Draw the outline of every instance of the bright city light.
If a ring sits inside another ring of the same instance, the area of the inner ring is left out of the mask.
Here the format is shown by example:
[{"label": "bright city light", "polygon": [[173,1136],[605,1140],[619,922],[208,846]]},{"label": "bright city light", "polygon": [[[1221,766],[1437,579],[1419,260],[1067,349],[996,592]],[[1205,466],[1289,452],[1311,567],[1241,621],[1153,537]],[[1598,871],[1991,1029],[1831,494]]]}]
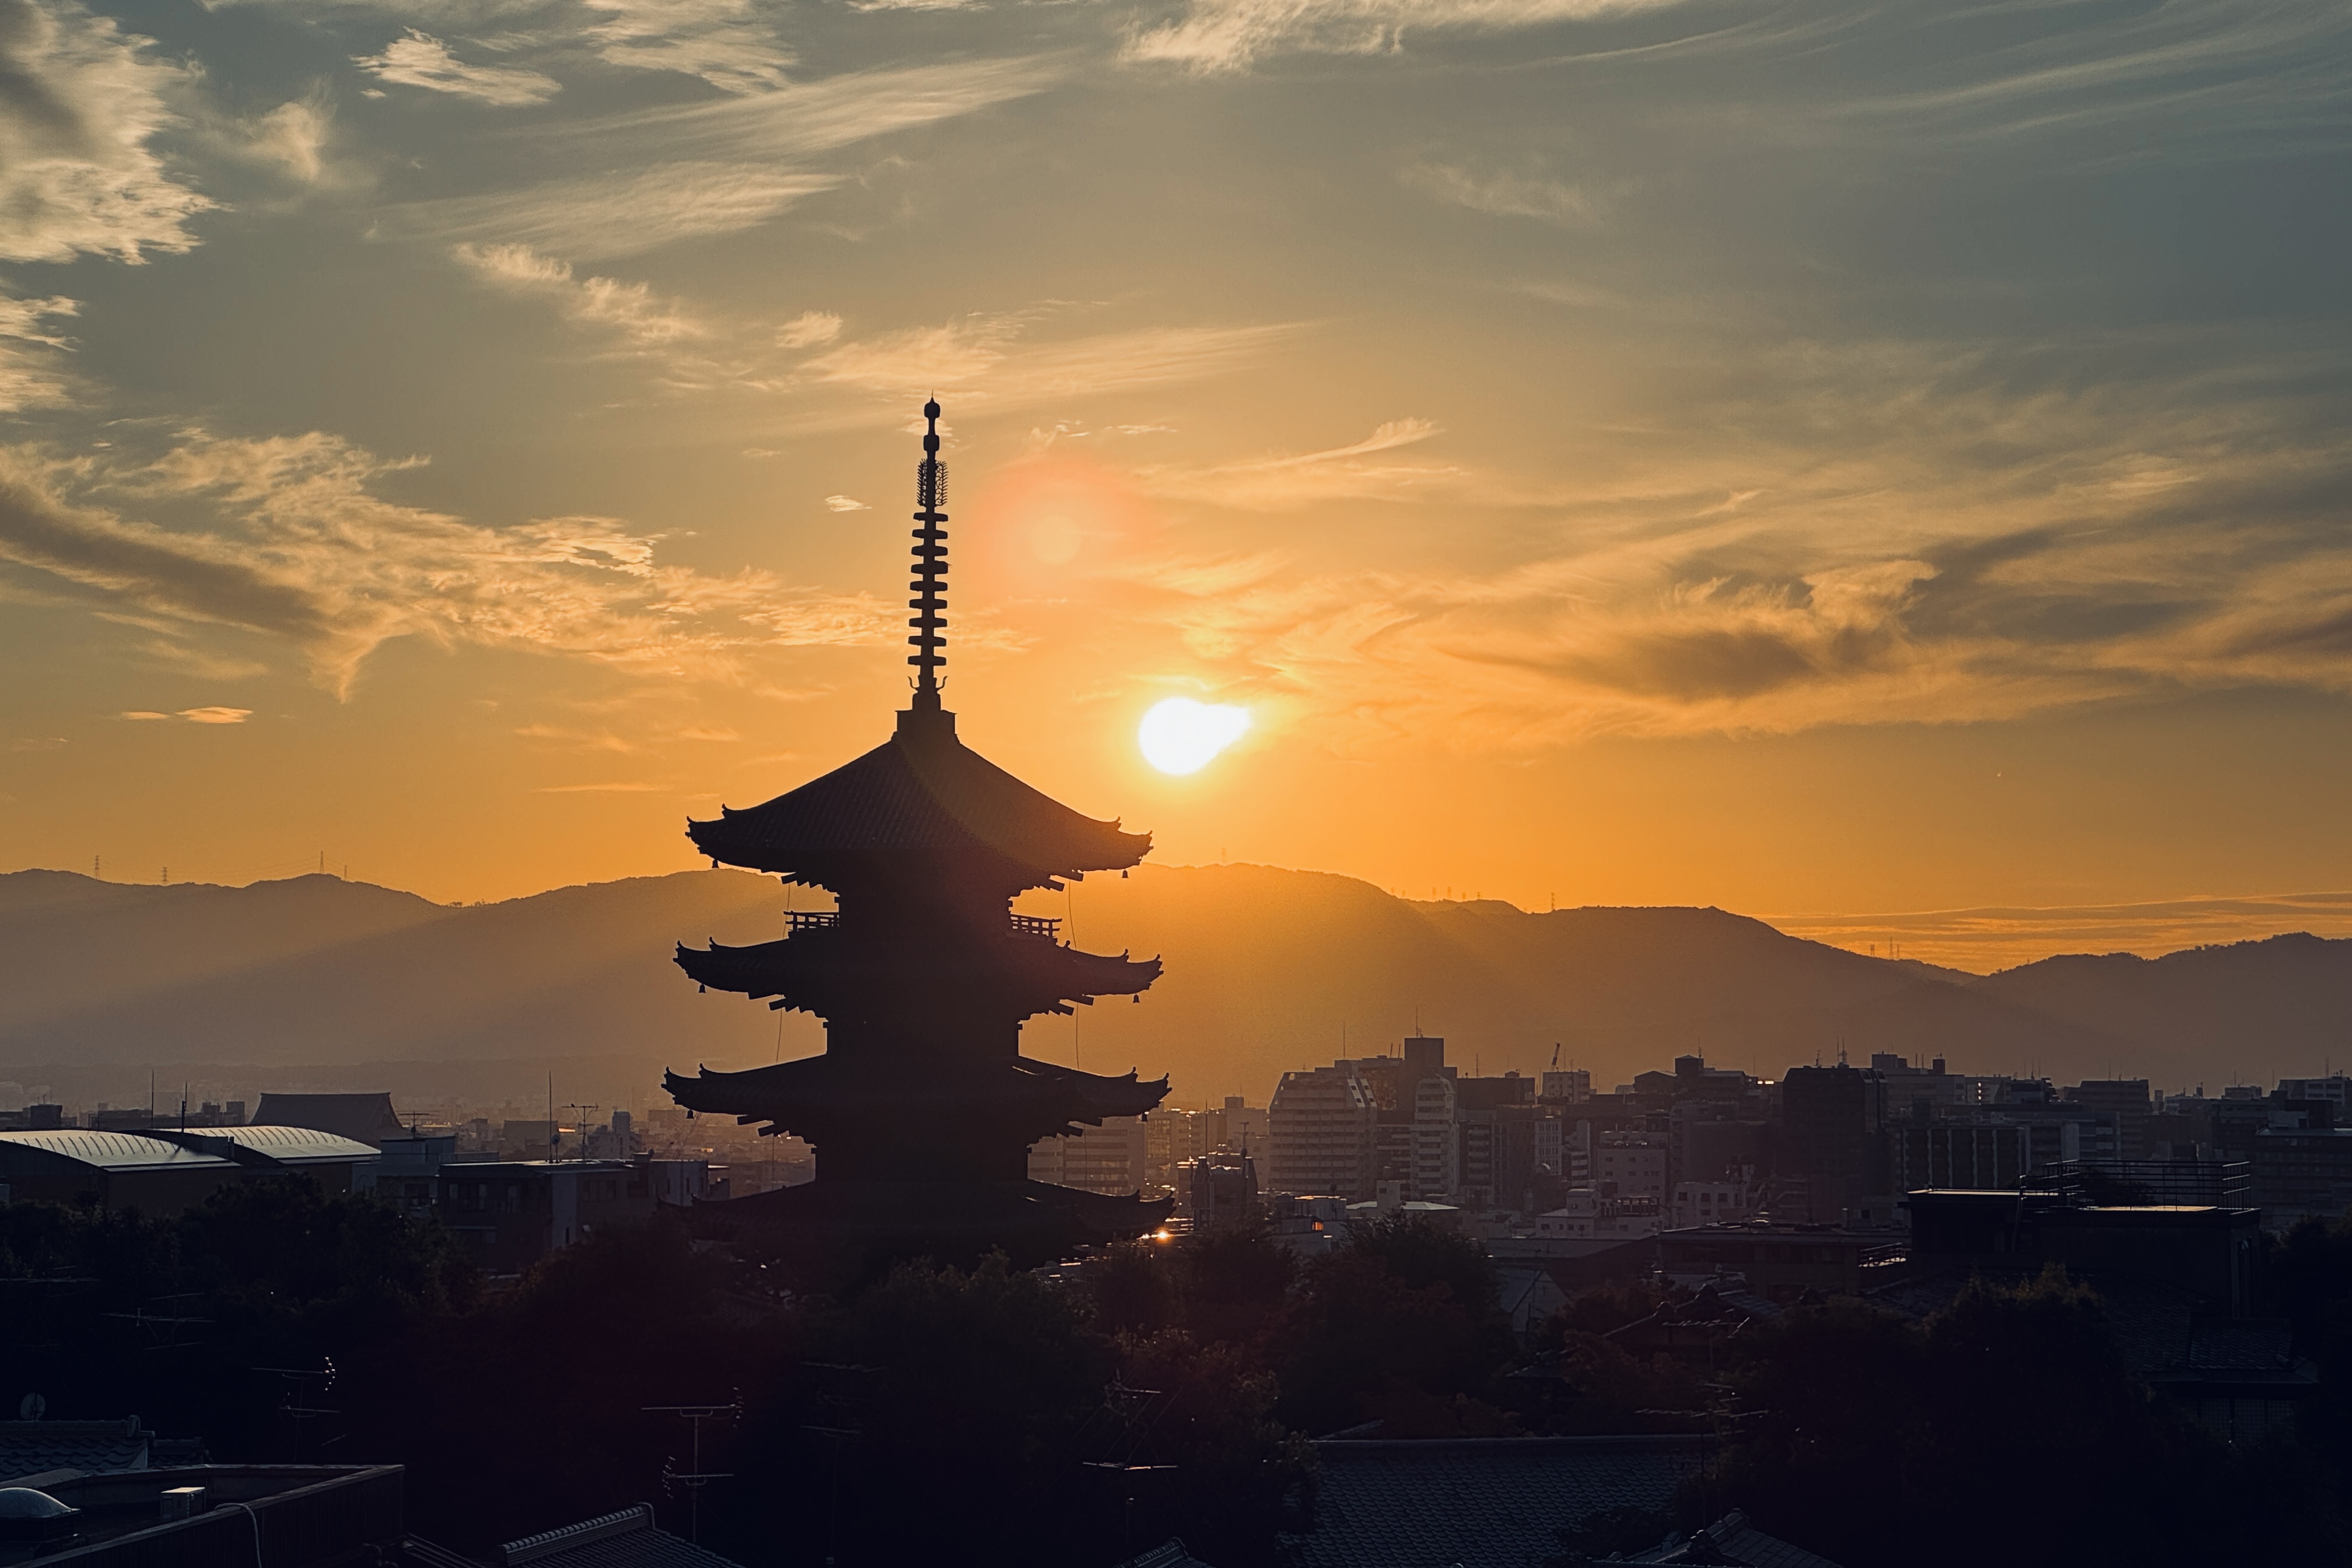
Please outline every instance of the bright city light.
[{"label": "bright city light", "polygon": [[1172,774],[1194,773],[1246,732],[1251,721],[1247,708],[1204,704],[1187,698],[1171,698],[1156,704],[1143,716],[1137,739],[1144,758],[1157,770]]}]

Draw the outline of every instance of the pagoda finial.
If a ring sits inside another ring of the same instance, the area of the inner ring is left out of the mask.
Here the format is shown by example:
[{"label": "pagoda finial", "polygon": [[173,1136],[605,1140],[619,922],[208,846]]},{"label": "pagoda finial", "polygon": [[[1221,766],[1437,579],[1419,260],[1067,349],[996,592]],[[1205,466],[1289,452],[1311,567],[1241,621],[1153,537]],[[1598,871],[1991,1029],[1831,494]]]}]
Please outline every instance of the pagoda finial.
[{"label": "pagoda finial", "polygon": [[933,396],[921,408],[928,425],[923,439],[924,457],[918,468],[918,510],[913,516],[921,526],[913,531],[914,579],[909,607],[919,613],[908,622],[916,634],[907,640],[919,650],[908,659],[919,671],[913,706],[917,711],[938,711],[940,693],[936,671],[944,662],[946,542],[944,503],[946,470],[938,457],[940,442],[936,426],[942,409]]}]

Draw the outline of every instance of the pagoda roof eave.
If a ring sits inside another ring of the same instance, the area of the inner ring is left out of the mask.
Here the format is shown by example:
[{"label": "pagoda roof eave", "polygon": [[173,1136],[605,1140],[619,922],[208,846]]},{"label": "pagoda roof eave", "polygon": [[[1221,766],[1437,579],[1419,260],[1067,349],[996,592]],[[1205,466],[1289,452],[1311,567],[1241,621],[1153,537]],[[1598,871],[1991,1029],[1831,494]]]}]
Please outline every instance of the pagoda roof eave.
[{"label": "pagoda roof eave", "polygon": [[[843,953],[832,932],[819,931],[748,946],[677,947],[674,961],[698,984],[754,998],[784,997],[784,1005],[823,1012],[814,1003],[829,996],[848,997],[900,984],[908,968],[905,956],[894,952]],[[1162,973],[1161,961],[1090,953],[1034,937],[1008,934],[967,954],[925,954],[922,968],[935,980],[973,991],[1032,999],[1030,1011],[1064,1010],[1055,1004],[1089,1001],[1097,996],[1139,994],[1151,986]]]},{"label": "pagoda roof eave", "polygon": [[688,822],[688,835],[703,853],[725,863],[785,876],[822,880],[826,868],[850,868],[906,858],[911,867],[957,856],[992,858],[1043,878],[1126,868],[1139,863],[1150,848],[1150,835],[1125,832],[1118,822],[1089,818],[1054,800],[965,746],[954,734],[952,715],[909,711],[892,739],[830,773],[761,805],[739,810],[723,806],[718,819]]},{"label": "pagoda roof eave", "polygon": [[982,1062],[885,1060],[826,1054],[737,1072],[665,1073],[664,1088],[678,1104],[700,1113],[730,1115],[791,1127],[795,1121],[867,1112],[881,1105],[895,1114],[955,1115],[1013,1113],[1056,1121],[1097,1124],[1106,1118],[1140,1115],[1157,1107],[1169,1091],[1169,1079],[1142,1080],[1135,1070],[1119,1077],[1094,1074],[1021,1056]]}]

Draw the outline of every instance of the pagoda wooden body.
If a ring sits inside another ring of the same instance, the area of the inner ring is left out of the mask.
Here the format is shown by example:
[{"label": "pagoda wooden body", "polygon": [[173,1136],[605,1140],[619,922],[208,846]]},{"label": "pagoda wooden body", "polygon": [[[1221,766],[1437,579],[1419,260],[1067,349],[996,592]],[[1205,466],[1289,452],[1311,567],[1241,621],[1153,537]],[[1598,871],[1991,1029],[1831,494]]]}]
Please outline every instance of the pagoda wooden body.
[{"label": "pagoda wooden body", "polygon": [[945,536],[936,434],[929,434],[919,482],[914,700],[887,742],[836,770],[762,805],[688,825],[688,837],[710,858],[834,892],[835,911],[789,916],[789,935],[758,946],[678,948],[677,963],[707,989],[735,992],[823,1017],[828,1037],[824,1055],[744,1072],[666,1075],[666,1088],[681,1106],[804,1137],[817,1151],[814,1184],[718,1205],[722,1226],[791,1229],[819,1247],[870,1258],[920,1254],[964,1258],[1000,1247],[1020,1261],[1037,1261],[1159,1225],[1169,1205],[1027,1182],[1026,1149],[1040,1139],[1153,1109],[1167,1094],[1167,1081],[1088,1074],[1020,1055],[1022,1022],[1109,995],[1140,994],[1161,973],[1159,962],[1082,952],[1058,941],[1055,922],[1012,913],[1018,893],[1137,864],[1150,838],[1071,811],[964,747],[940,700],[935,670],[943,660]]}]

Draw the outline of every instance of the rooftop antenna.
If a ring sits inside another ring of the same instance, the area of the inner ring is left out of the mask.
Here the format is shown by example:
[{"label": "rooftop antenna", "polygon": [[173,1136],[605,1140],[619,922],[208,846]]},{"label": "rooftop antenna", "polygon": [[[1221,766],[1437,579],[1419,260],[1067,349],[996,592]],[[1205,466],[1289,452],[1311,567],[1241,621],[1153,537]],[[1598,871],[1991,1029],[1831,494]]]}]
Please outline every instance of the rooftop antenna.
[{"label": "rooftop antenna", "polygon": [[674,1405],[640,1407],[647,1413],[675,1414],[688,1422],[692,1429],[692,1470],[684,1474],[676,1473],[666,1460],[664,1468],[665,1492],[672,1483],[686,1488],[689,1500],[689,1542],[698,1542],[698,1504],[701,1489],[712,1480],[732,1479],[732,1473],[704,1472],[701,1468],[700,1441],[703,1422],[714,1420],[733,1421],[740,1418],[742,1404],[740,1392],[735,1400],[726,1405]]},{"label": "rooftop antenna", "polygon": [[[581,1127],[581,1156],[586,1158],[589,1123],[593,1119],[593,1111],[600,1107],[593,1105],[587,1105],[572,1102],[566,1105],[564,1109],[571,1109],[586,1113],[580,1118]],[[553,1131],[553,1140],[560,1142],[560,1123]]]},{"label": "rooftop antenna", "polygon": [[917,633],[907,641],[919,650],[908,659],[918,670],[912,710],[936,713],[941,705],[937,670],[944,662],[946,542],[948,533],[940,525],[950,520],[940,508],[945,497],[946,469],[938,458],[940,444],[936,426],[942,409],[933,396],[922,407],[928,426],[922,443],[925,455],[918,469],[918,510],[912,517],[922,526],[913,531],[914,578],[909,590],[918,595],[908,605],[919,613],[907,623]]}]

